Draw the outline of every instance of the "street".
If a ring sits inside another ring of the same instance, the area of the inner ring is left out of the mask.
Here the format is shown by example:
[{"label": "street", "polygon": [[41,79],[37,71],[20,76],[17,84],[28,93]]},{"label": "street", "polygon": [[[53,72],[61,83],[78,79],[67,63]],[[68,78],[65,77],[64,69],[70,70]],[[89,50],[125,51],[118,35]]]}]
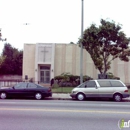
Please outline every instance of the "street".
[{"label": "street", "polygon": [[13,100],[7,99],[9,100],[0,100],[0,130],[119,130],[118,126],[118,122],[122,119],[126,121],[130,120],[130,102],[122,102],[102,101],[75,101],[69,100],[71,101],[61,100],[47,100],[49,99],[43,100],[19,100],[11,99]]}]

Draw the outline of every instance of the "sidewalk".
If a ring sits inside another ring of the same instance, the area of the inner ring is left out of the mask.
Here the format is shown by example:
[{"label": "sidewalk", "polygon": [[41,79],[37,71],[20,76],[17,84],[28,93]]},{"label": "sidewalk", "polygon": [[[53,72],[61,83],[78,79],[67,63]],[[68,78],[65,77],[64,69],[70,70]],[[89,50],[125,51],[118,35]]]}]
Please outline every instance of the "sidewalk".
[{"label": "sidewalk", "polygon": [[[52,99],[57,100],[72,100],[71,96],[70,98],[70,93],[53,93],[52,95]],[[126,101],[130,102],[130,97],[126,98],[121,99],[124,101]]]},{"label": "sidewalk", "polygon": [[62,100],[71,100],[73,98],[71,98],[69,93],[53,93],[52,96],[53,99]]}]

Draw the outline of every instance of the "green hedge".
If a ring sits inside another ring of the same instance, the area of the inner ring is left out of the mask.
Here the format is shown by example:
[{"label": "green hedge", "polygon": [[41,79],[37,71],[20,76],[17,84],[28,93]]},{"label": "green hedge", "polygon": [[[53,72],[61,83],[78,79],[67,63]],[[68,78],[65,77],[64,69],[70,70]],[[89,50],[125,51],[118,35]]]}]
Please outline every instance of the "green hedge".
[{"label": "green hedge", "polygon": [[[80,76],[69,74],[71,73],[62,73],[61,75],[57,76],[54,77],[54,78],[57,82],[57,83],[60,87],[64,86],[65,87],[74,87],[80,84]],[[94,79],[89,76],[85,75],[84,77],[83,75],[83,82],[84,82],[92,79]]]}]

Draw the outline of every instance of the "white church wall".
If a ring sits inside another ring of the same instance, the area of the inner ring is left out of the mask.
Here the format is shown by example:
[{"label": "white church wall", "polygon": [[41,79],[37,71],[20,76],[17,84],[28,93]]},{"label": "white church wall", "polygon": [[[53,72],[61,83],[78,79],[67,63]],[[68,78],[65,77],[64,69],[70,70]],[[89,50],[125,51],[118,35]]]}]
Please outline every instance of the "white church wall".
[{"label": "white church wall", "polygon": [[55,45],[55,50],[54,63],[54,76],[59,75],[62,73],[62,54],[61,56],[62,52],[62,45],[58,45],[60,44],[56,45],[58,44]]},{"label": "white church wall", "polygon": [[27,75],[28,75],[29,80],[30,78],[34,78],[35,76],[35,46],[37,45],[33,44],[24,44],[24,48],[23,59],[23,72],[22,76],[24,80],[26,74]]},{"label": "white church wall", "polygon": [[73,64],[72,64],[74,59],[72,59],[72,51],[73,45],[71,44],[67,45],[66,43],[65,48],[66,48],[65,51],[66,49],[65,56],[65,72],[70,72],[72,75],[72,72]]}]

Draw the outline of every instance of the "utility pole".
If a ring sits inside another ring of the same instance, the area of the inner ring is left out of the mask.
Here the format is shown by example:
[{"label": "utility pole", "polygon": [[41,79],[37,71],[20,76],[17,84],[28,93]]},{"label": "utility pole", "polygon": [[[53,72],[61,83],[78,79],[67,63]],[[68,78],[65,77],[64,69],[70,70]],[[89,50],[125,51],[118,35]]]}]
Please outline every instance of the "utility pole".
[{"label": "utility pole", "polygon": [[[81,42],[80,45],[80,84],[83,83],[83,46]],[[81,38],[83,38],[83,21],[84,7],[84,0],[81,0]]]}]

